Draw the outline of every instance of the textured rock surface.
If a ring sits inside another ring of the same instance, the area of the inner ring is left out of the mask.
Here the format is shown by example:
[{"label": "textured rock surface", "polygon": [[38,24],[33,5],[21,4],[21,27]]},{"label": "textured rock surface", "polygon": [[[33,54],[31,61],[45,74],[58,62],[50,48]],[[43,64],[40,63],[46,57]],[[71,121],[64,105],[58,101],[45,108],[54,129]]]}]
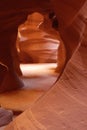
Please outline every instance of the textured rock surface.
[{"label": "textured rock surface", "polygon": [[26,130],[50,130],[65,130],[63,129],[72,130],[86,130],[87,128],[87,120],[86,122],[87,116],[87,73],[87,53],[86,55],[87,47],[87,43],[84,44],[84,40],[79,48],[74,54],[70,61],[68,63],[63,74],[60,79],[46,95],[36,103],[32,107],[31,109],[27,110],[21,115],[14,120],[5,130],[18,130],[16,129],[23,130],[21,129]]},{"label": "textured rock surface", "polygon": [[[61,44],[58,38],[59,36],[57,32],[52,27],[48,26],[48,28],[44,28],[44,30],[40,27],[42,23],[44,27],[45,26],[44,24],[44,20],[46,20],[43,15],[37,12],[33,12],[35,13],[29,15],[28,18],[28,19],[23,25],[19,26],[18,39],[19,39],[17,44],[19,52],[19,57],[21,62],[24,63],[30,63],[28,62],[33,63],[56,63],[57,61],[57,51],[60,49],[58,49]],[[49,25],[51,22],[46,23]],[[49,31],[48,33],[48,29],[49,27]],[[49,19],[48,21],[50,21]]]},{"label": "textured rock surface", "polygon": [[[60,78],[53,87],[43,98],[33,105],[31,109],[27,110],[21,115],[17,118],[11,124],[7,126],[5,130],[18,130],[16,129],[23,130],[51,130],[65,130],[63,129],[70,130],[87,130],[87,79],[87,52],[87,26],[85,22],[84,21],[84,14],[81,8],[83,4],[87,0],[68,1],[64,0],[64,1],[57,0],[53,0],[54,4],[55,10],[57,13],[59,12],[59,19],[62,28],[60,28],[61,36],[63,37],[68,53],[68,60],[71,56],[71,58],[68,62],[64,71],[61,77]],[[61,11],[58,11],[58,6],[60,10]],[[85,9],[84,8],[86,14],[86,7]],[[65,24],[66,25],[68,26],[66,28]],[[81,18],[80,16],[81,13]]]}]

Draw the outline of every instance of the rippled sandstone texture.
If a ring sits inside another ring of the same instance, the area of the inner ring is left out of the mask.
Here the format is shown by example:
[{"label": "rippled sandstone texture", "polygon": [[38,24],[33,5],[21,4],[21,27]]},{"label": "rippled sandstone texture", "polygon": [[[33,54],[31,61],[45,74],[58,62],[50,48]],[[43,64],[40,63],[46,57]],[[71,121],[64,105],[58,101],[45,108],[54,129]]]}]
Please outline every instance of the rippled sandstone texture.
[{"label": "rippled sandstone texture", "polygon": [[53,0],[54,8],[56,12],[58,15],[57,16],[59,19],[61,25],[59,29],[62,37],[65,42],[65,43],[67,50],[68,57],[66,58],[69,60],[63,73],[60,78],[49,92],[36,103],[32,107],[32,108],[27,110],[21,115],[13,122],[4,130],[15,130],[20,129],[20,130],[24,129],[29,130],[43,130],[65,130],[63,129],[72,130],[87,130],[87,120],[86,122],[87,116],[87,66],[87,37],[87,24],[86,20],[87,16],[87,1],[85,0],[80,0],[82,1],[76,0],[70,1],[66,0],[62,1],[58,0]]},{"label": "rippled sandstone texture", "polygon": [[[52,63],[56,63],[58,59],[58,67],[61,66],[61,69],[63,66],[66,58],[64,44],[61,38],[60,37],[59,33],[53,28],[52,27],[52,23],[48,16],[50,14],[47,14],[43,15],[37,12],[31,13],[33,14],[28,15],[27,21],[25,21],[25,23],[19,26],[18,33],[17,47],[18,49],[20,61],[23,63]],[[60,62],[62,58],[62,62],[60,64],[59,60]]]}]

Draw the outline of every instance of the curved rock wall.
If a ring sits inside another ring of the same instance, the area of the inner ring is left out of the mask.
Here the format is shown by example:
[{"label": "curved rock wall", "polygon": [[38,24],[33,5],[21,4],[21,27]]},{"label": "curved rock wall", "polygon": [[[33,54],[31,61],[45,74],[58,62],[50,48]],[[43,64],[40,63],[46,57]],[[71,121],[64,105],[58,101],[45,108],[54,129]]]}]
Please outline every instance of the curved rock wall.
[{"label": "curved rock wall", "polygon": [[[61,17],[62,14],[64,14],[64,23],[67,23],[68,19],[65,18],[69,18],[69,25],[65,24],[64,26],[62,26],[63,28],[60,28],[61,35],[65,42],[65,44],[68,51],[68,59],[71,57],[60,79],[56,83],[50,91],[36,103],[31,109],[27,110],[24,113],[14,120],[5,130],[17,130],[17,129],[36,130],[63,130],[66,129],[66,130],[87,130],[87,24],[86,24],[86,20],[84,19],[84,14],[83,13],[84,11],[80,12],[81,11],[81,8],[84,2],[86,2],[86,0],[81,0],[80,2],[79,0],[76,1],[68,1],[69,3],[65,4],[65,0],[63,2],[60,2],[60,0],[57,0],[55,2],[54,8],[55,7],[55,12],[57,12],[57,7],[60,6],[61,12],[59,16]],[[87,5],[84,9],[86,14]],[[72,15],[72,11],[74,11],[75,14],[74,15]],[[65,8],[65,12],[64,12],[62,7],[64,7]],[[56,2],[58,2],[59,5],[56,6],[57,3]],[[65,13],[69,9],[69,12]],[[64,2],[64,5],[62,6],[63,3]],[[61,7],[59,3],[61,3]],[[71,12],[71,16],[70,16],[70,12]],[[69,17],[67,13],[69,13]],[[65,6],[66,4],[67,6]],[[75,18],[74,20],[73,18]],[[65,25],[67,25],[67,26],[65,26]],[[72,56],[72,54],[74,55]],[[71,4],[68,4],[71,3]],[[72,16],[75,16],[75,17]],[[62,21],[59,21],[62,22]],[[74,8],[75,7],[75,9]]]},{"label": "curved rock wall", "polygon": [[[56,13],[59,23],[59,30],[62,38],[66,46],[67,52],[67,59],[69,59],[70,58],[74,51],[77,47],[80,42],[81,39],[84,31],[85,26],[84,19],[85,18],[81,18],[84,16],[84,12],[85,12],[86,15],[86,0],[80,1],[79,0],[75,1],[69,1],[63,0],[65,1],[57,0],[59,1],[55,0],[53,2],[52,0],[54,7],[54,9]],[[82,8],[84,5],[85,7],[84,11],[83,10],[82,12]]]}]

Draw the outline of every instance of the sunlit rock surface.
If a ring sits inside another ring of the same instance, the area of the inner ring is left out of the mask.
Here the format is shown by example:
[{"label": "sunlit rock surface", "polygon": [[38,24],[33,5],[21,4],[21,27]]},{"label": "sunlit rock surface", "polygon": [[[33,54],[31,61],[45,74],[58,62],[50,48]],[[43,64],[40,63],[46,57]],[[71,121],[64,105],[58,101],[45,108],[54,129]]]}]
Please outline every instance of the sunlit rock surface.
[{"label": "sunlit rock surface", "polygon": [[[20,26],[19,25],[18,38],[18,43],[19,57],[21,61],[22,62],[29,63],[27,62],[36,63],[53,63],[57,62],[58,50],[59,45],[60,47],[60,42],[58,38],[59,37],[57,31],[52,28],[51,24],[52,24],[50,20],[48,19],[48,22],[47,25],[43,25],[47,23],[44,23],[44,21],[47,20],[47,19],[44,18],[45,16],[37,12],[34,13],[28,16],[27,21],[23,24]],[[45,26],[47,26],[48,25],[47,29]],[[41,28],[41,24],[43,24],[42,26]]]},{"label": "sunlit rock surface", "polygon": [[65,130],[63,129],[72,130],[86,130],[87,128],[87,120],[86,122],[87,116],[87,79],[86,81],[87,75],[87,60],[86,48],[87,44],[84,42],[85,38],[82,43],[82,44],[77,51],[76,51],[71,59],[67,65],[64,72],[59,81],[56,82],[56,83],[50,91],[49,89],[49,92],[37,102],[31,108],[27,110],[13,121],[10,125],[9,124],[5,130],[16,130],[18,129],[23,130],[21,129],[32,130]]},{"label": "sunlit rock surface", "polygon": [[[41,99],[35,103],[36,104],[30,107],[32,108],[26,111],[21,115],[17,118],[10,124],[6,127],[6,130],[18,130],[16,129],[23,130],[37,130],[66,130],[87,130],[87,79],[87,52],[87,35],[86,31],[84,31],[87,26],[85,23],[84,18],[83,11],[81,10],[86,1],[87,0],[72,0],[74,1],[66,0],[62,0],[64,1],[58,0],[51,0],[55,11],[59,20],[60,25],[59,29],[64,42],[67,49],[67,54],[69,62],[68,63],[59,81],[56,82],[56,83],[50,91]],[[85,14],[87,14],[86,8],[84,8]],[[86,6],[87,8],[87,3]]]},{"label": "sunlit rock surface", "polygon": [[50,91],[46,94],[37,102],[31,108],[27,110],[13,121],[10,125],[9,124],[5,130],[16,130],[18,129],[23,130],[21,129],[32,130],[65,130],[63,129],[72,130],[86,130],[87,128],[87,84],[87,59],[87,53],[86,55],[87,47],[87,39],[86,41],[87,30],[86,31],[85,29],[84,38],[80,46],[76,51],[68,63],[59,81],[56,82],[56,83]]}]

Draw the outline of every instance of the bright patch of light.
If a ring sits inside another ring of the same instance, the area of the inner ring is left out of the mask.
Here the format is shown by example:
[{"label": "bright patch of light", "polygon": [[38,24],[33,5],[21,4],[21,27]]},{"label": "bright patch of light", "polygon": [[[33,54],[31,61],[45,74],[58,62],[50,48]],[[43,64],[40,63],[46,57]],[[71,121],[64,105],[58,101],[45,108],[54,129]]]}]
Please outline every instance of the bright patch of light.
[{"label": "bright patch of light", "polygon": [[36,76],[47,74],[51,74],[55,73],[55,68],[56,70],[57,64],[55,63],[48,63],[42,64],[38,63],[40,64],[21,64],[20,67],[24,76],[27,76],[31,75],[29,76],[34,75],[38,75]]}]

